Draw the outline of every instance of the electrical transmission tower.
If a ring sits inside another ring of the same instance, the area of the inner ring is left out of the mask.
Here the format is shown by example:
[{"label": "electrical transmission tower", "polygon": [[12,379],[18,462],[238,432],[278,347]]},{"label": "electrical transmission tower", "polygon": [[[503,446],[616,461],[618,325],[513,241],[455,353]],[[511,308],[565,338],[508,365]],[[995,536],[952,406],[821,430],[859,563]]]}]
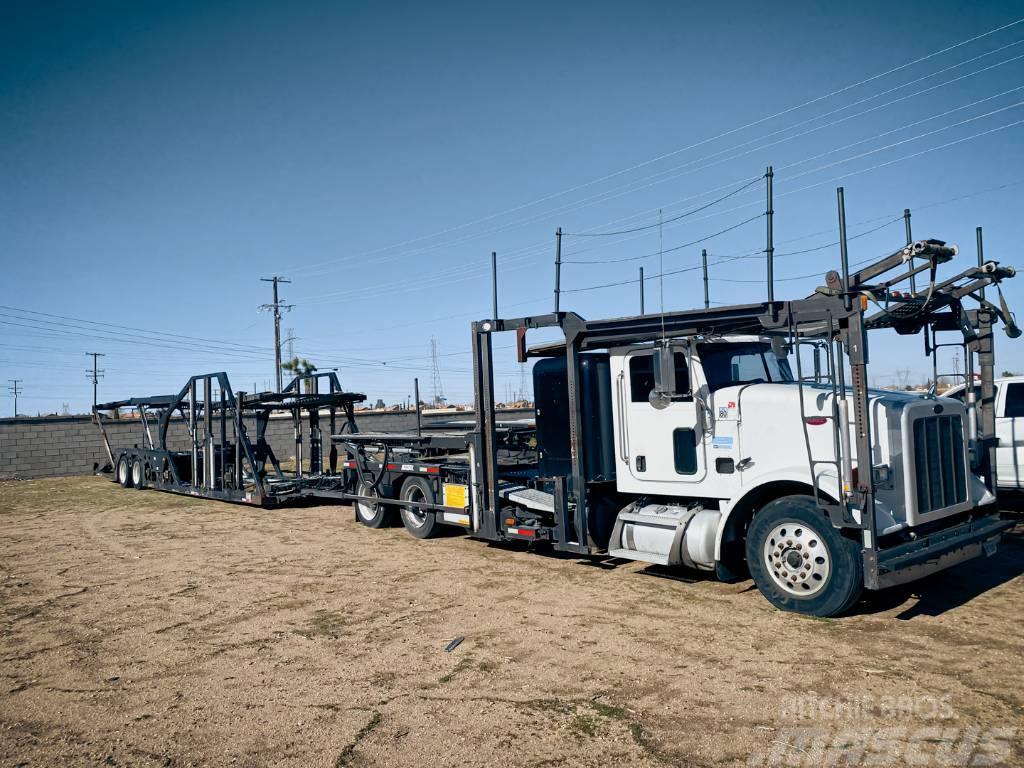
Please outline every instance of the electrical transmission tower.
[{"label": "electrical transmission tower", "polygon": [[283,385],[281,363],[281,344],[280,323],[282,310],[291,310],[294,306],[281,303],[278,292],[279,283],[290,283],[291,281],[279,276],[274,276],[270,278],[261,278],[261,281],[273,283],[273,303],[260,305],[260,309],[264,311],[272,311],[274,320],[275,369],[277,392],[281,392]]},{"label": "electrical transmission tower", "polygon": [[518,399],[521,401],[525,401],[528,399],[526,393],[526,368],[525,363],[520,363],[520,377],[519,388],[520,390]]},{"label": "electrical transmission tower", "polygon": [[93,360],[92,370],[86,370],[87,378],[91,379],[93,386],[93,407],[97,406],[98,379],[103,377],[104,369],[97,369],[98,357],[106,355],[103,353],[87,352],[85,356],[91,356]]},{"label": "electrical transmission tower", "polygon": [[23,383],[23,380],[15,379],[9,379],[10,385],[9,390],[13,396],[13,401],[14,409],[13,414],[16,418],[18,413],[17,400],[19,394],[23,394],[23,390],[19,389],[19,384]]},{"label": "electrical transmission tower", "polygon": [[287,330],[287,336],[285,341],[287,352],[287,360],[290,361],[296,359],[295,350],[295,342],[297,338],[292,327]]},{"label": "electrical transmission tower", "polygon": [[443,389],[438,358],[438,346],[436,337],[431,336],[432,379],[433,399],[436,407],[443,407],[445,399]]}]

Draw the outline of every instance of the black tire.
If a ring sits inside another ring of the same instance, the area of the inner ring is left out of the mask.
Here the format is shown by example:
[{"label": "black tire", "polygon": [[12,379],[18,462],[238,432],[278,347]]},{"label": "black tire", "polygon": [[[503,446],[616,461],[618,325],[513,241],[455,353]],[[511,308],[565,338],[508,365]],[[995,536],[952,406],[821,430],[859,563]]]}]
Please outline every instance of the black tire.
[{"label": "black tire", "polygon": [[764,597],[779,609],[819,617],[835,616],[848,610],[863,592],[863,569],[859,545],[843,536],[820,510],[811,496],[791,495],[772,501],[755,514],[746,536],[746,557],[752,578]]},{"label": "black tire", "polygon": [[[392,525],[394,520],[394,512],[393,508],[380,502],[373,502],[355,501],[356,518],[364,525],[371,528],[383,528]],[[379,493],[369,481],[363,480],[357,485],[357,495],[379,497]]]},{"label": "black tire", "polygon": [[116,481],[124,488],[132,488],[131,470],[131,466],[127,455],[122,455],[118,460],[116,467]]},{"label": "black tire", "polygon": [[[416,508],[403,506],[401,510],[401,518],[404,526],[409,533],[415,537],[421,539],[431,538],[438,535],[440,527],[436,520],[435,512],[428,510],[417,510]],[[436,503],[434,491],[430,482],[426,478],[415,476],[407,478],[402,484],[400,496],[403,501],[409,501],[429,503]]]},{"label": "black tire", "polygon": [[131,478],[133,487],[137,489],[144,489],[146,486],[146,480],[145,467],[142,459],[137,457],[132,463],[131,470]]}]

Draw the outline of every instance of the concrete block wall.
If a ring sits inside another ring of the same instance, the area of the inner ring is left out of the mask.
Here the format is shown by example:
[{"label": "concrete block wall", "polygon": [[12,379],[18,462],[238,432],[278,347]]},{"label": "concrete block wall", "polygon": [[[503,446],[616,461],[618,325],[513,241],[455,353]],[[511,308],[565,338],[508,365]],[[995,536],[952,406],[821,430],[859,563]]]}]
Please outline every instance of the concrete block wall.
[{"label": "concrete block wall", "polygon": [[[87,415],[32,418],[0,419],[0,480],[91,474],[95,465],[103,466],[108,461],[99,430]],[[395,412],[368,412],[357,415],[357,423],[361,432],[400,432],[415,430],[415,414]],[[291,417],[272,417],[267,431],[267,440],[280,460],[294,459],[295,447]],[[138,420],[104,421],[112,448],[145,444],[142,426]],[[170,424],[168,435],[169,446],[175,451],[189,448],[186,425],[179,419]],[[473,412],[463,412],[456,415],[424,416],[424,425],[449,420],[473,420]],[[498,412],[501,417],[509,419],[533,418],[533,409],[511,409]],[[304,450],[308,450],[308,430],[304,427]],[[250,436],[255,434],[254,426],[247,425]]]}]

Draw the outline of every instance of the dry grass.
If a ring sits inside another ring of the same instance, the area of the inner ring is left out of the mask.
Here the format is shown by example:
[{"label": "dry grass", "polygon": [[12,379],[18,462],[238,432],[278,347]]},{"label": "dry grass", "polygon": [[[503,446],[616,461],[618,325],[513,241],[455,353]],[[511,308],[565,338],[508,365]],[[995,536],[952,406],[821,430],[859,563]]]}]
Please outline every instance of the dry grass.
[{"label": "dry grass", "polygon": [[[852,616],[820,622],[776,612],[746,583],[730,585],[635,564],[612,568],[454,537],[420,542],[398,528],[375,532],[355,524],[349,507],[328,506],[268,511],[150,492],[127,491],[98,478],[0,483],[0,673],[0,761],[3,765],[264,766],[449,765],[747,765],[750,756],[785,738],[785,728],[821,724],[806,703],[868,702],[859,712],[861,725],[892,725],[886,702],[945,702],[949,709],[939,724],[962,729],[1020,725],[1024,708],[1024,648],[1019,625],[1024,593],[1021,532],[1011,533],[995,558],[965,565],[906,590],[877,596]],[[467,639],[450,654],[443,647],[459,634]],[[920,711],[905,724],[936,724]],[[1018,741],[1011,761],[1024,762]]]}]

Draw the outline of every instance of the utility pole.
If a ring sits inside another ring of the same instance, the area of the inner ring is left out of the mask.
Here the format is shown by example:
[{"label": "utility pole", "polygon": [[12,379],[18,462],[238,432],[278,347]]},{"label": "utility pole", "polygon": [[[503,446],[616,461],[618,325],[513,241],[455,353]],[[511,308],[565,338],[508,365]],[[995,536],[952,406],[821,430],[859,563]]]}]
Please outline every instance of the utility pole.
[{"label": "utility pole", "polygon": [[12,385],[9,389],[13,396],[14,404],[14,410],[13,415],[17,418],[17,399],[19,394],[24,392],[23,390],[19,390],[19,384],[25,380],[13,379],[9,379]]},{"label": "utility pole", "polygon": [[260,305],[261,310],[273,312],[274,324],[274,337],[276,389],[280,393],[283,387],[281,363],[281,347],[280,324],[282,309],[291,310],[295,305],[285,305],[280,302],[278,288],[279,283],[290,283],[291,281],[279,276],[274,276],[270,278],[260,278],[261,281],[273,283],[273,303]]},{"label": "utility pole", "polygon": [[[984,261],[983,240],[983,231],[981,226],[976,227],[976,239],[977,263],[979,268],[983,265]],[[983,286],[978,293],[983,301],[985,300],[985,290]]]},{"label": "utility pole", "polygon": [[704,290],[704,305],[705,309],[709,309],[708,271],[707,258],[707,253],[706,249],[702,249],[703,286]]},{"label": "utility pole", "polygon": [[561,259],[561,251],[562,231],[560,226],[556,231],[556,247],[555,270],[555,285],[554,289],[555,299],[555,311],[557,314],[560,310],[560,291]]},{"label": "utility pole", "polygon": [[103,353],[87,352],[85,356],[91,356],[93,359],[92,371],[86,370],[87,378],[91,378],[93,386],[93,408],[95,409],[98,401],[97,397],[98,385],[98,378],[101,378],[105,370],[97,368],[98,357],[106,355]]},{"label": "utility pole", "polygon": [[773,225],[773,166],[768,166],[765,174],[766,182],[766,199],[767,203],[766,212],[766,248],[767,270],[767,290],[769,303],[774,302],[774,275],[773,270],[774,266]]},{"label": "utility pole", "polygon": [[493,250],[491,256],[492,280],[492,294],[493,314],[492,319],[498,319],[498,293],[497,270],[497,254]]}]

